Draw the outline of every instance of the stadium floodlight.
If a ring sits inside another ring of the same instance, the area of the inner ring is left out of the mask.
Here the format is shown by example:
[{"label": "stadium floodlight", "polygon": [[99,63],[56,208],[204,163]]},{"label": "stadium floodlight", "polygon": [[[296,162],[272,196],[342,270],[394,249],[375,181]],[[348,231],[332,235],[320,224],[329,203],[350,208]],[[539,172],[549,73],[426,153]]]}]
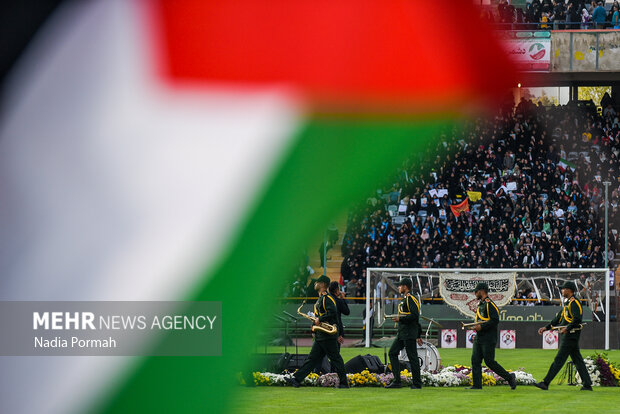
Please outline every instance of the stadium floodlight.
[{"label": "stadium floodlight", "polygon": [[[382,315],[394,313],[389,307],[397,302],[398,290],[398,282],[403,278],[409,278],[413,285],[412,294],[418,298],[420,303],[440,293],[444,301],[467,317],[473,317],[474,301],[472,290],[478,280],[489,281],[491,297],[501,306],[510,302],[518,288],[528,288],[536,292],[537,301],[546,300],[562,300],[560,286],[566,281],[572,281],[578,286],[580,299],[585,299],[591,308],[598,303],[602,304],[601,297],[605,295],[605,345],[609,347],[609,270],[605,268],[553,268],[519,269],[503,268],[469,269],[407,268],[367,268],[366,273],[366,326],[370,326],[370,317],[376,317],[379,325],[382,321]],[[365,346],[370,348],[370,329],[365,330]],[[370,310],[371,300],[373,305],[372,316]],[[422,305],[421,314],[425,313]],[[594,313],[592,317],[599,318]]]}]

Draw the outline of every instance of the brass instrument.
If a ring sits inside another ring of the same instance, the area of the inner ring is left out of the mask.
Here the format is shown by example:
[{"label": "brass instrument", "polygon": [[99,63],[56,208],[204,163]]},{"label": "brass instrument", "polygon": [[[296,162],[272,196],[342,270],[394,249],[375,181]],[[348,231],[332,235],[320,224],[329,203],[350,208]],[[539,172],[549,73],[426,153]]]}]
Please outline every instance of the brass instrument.
[{"label": "brass instrument", "polygon": [[[431,318],[426,317],[422,315],[419,315],[419,318],[423,319],[431,323],[436,325],[440,328],[443,328],[443,326]],[[390,318],[388,319],[401,316],[398,314],[384,314],[383,316],[384,320]]]},{"label": "brass instrument", "polygon": [[[574,333],[574,332],[582,330],[584,325],[587,325],[584,323],[582,324],[581,324],[577,327],[574,328],[569,331],[569,333]],[[556,330],[560,330],[568,327],[568,325],[564,325],[562,326],[551,326],[551,331]]]},{"label": "brass instrument", "polygon": [[476,321],[478,322],[467,323],[461,322],[461,329],[471,328],[475,326],[476,325],[481,325],[487,322],[488,321]]},{"label": "brass instrument", "polygon": [[[382,326],[385,321],[385,320],[394,318],[399,316],[399,314],[385,314],[384,312],[383,317],[383,321],[380,326]],[[394,321],[394,327],[398,326],[397,325],[396,321],[395,323]]]},{"label": "brass instrument", "polygon": [[[338,332],[337,326],[322,321],[319,325],[312,325],[312,332],[319,331],[332,335]],[[303,307],[306,302],[305,299],[297,310],[297,314],[315,323],[316,319],[308,315],[301,312],[301,308]]]}]

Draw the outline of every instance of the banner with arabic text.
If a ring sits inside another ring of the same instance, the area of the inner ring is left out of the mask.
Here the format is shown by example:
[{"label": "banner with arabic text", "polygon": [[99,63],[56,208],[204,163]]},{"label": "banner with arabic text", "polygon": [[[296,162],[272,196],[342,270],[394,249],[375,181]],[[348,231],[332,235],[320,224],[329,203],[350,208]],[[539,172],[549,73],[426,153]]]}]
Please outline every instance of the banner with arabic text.
[{"label": "banner with arabic text", "polygon": [[514,295],[516,283],[516,272],[496,273],[480,273],[440,273],[440,294],[446,303],[457,310],[464,315],[473,319],[479,302],[474,293],[475,286],[480,282],[484,282],[488,284],[489,288],[489,296],[496,304],[499,307],[505,306],[510,302]]}]

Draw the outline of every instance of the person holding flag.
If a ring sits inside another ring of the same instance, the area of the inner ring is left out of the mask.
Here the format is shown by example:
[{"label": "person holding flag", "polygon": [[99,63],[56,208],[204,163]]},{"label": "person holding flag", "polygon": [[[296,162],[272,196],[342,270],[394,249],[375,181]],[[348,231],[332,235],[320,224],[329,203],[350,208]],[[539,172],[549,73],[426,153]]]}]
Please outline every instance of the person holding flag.
[{"label": "person holding flag", "polygon": [[452,212],[457,218],[459,217],[461,213],[470,211],[469,206],[469,199],[465,197],[465,200],[460,203],[451,205],[450,207]]}]

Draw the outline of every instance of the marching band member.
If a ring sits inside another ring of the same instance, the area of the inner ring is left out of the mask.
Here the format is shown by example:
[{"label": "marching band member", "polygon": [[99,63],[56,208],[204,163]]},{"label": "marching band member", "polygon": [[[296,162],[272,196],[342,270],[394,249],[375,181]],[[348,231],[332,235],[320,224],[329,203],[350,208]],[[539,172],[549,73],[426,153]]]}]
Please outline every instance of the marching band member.
[{"label": "marching band member", "polygon": [[560,370],[564,364],[569,354],[583,382],[582,390],[592,391],[592,383],[579,348],[579,342],[581,329],[582,315],[582,308],[580,302],[573,296],[577,289],[573,282],[567,281],[561,287],[562,296],[567,299],[563,308],[549,324],[537,330],[540,335],[547,330],[553,329],[554,326],[563,325],[567,325],[560,329],[561,338],[561,343],[558,352],[543,381],[535,384],[535,386],[543,390],[547,390],[551,382]]},{"label": "marching band member", "polygon": [[480,302],[476,311],[476,321],[481,321],[482,323],[475,325],[474,329],[477,333],[473,346],[471,362],[472,364],[472,370],[473,386],[467,389],[482,389],[482,368],[481,363],[484,358],[485,365],[507,381],[513,391],[517,385],[515,374],[511,374],[504,369],[500,364],[495,361],[495,348],[497,343],[498,333],[497,328],[499,321],[499,311],[496,305],[488,296],[489,287],[486,283],[481,282],[476,285],[474,293]]},{"label": "marching band member", "polygon": [[421,328],[419,321],[420,306],[418,300],[410,293],[412,286],[410,278],[403,278],[399,283],[399,291],[404,297],[398,307],[398,315],[391,319],[398,324],[398,332],[389,352],[389,356],[394,376],[394,381],[385,388],[401,388],[400,365],[398,357],[400,351],[405,348],[411,365],[412,375],[412,389],[421,389],[422,385],[419,362],[416,344],[422,345],[421,332]]},{"label": "marching band member", "polygon": [[344,292],[340,289],[340,285],[337,281],[332,281],[329,286],[329,293],[335,298],[337,307],[338,325],[338,344],[339,348],[344,342],[344,326],[342,322],[342,315],[350,315],[350,310],[346,301]]},{"label": "marching band member", "polygon": [[[343,360],[339,352],[338,339],[338,332],[331,334],[318,330],[315,333],[315,338],[311,350],[307,359],[299,370],[292,377],[284,377],[287,382],[295,387],[299,387],[301,382],[312,370],[322,362],[325,355],[327,355],[331,363],[334,370],[338,375],[340,382],[338,388],[349,388],[348,384]],[[323,275],[315,282],[315,289],[318,293],[319,297],[314,307],[315,320],[314,325],[318,326],[323,322],[334,325],[338,324],[337,306],[335,298],[327,292],[330,280],[327,276]]]}]

